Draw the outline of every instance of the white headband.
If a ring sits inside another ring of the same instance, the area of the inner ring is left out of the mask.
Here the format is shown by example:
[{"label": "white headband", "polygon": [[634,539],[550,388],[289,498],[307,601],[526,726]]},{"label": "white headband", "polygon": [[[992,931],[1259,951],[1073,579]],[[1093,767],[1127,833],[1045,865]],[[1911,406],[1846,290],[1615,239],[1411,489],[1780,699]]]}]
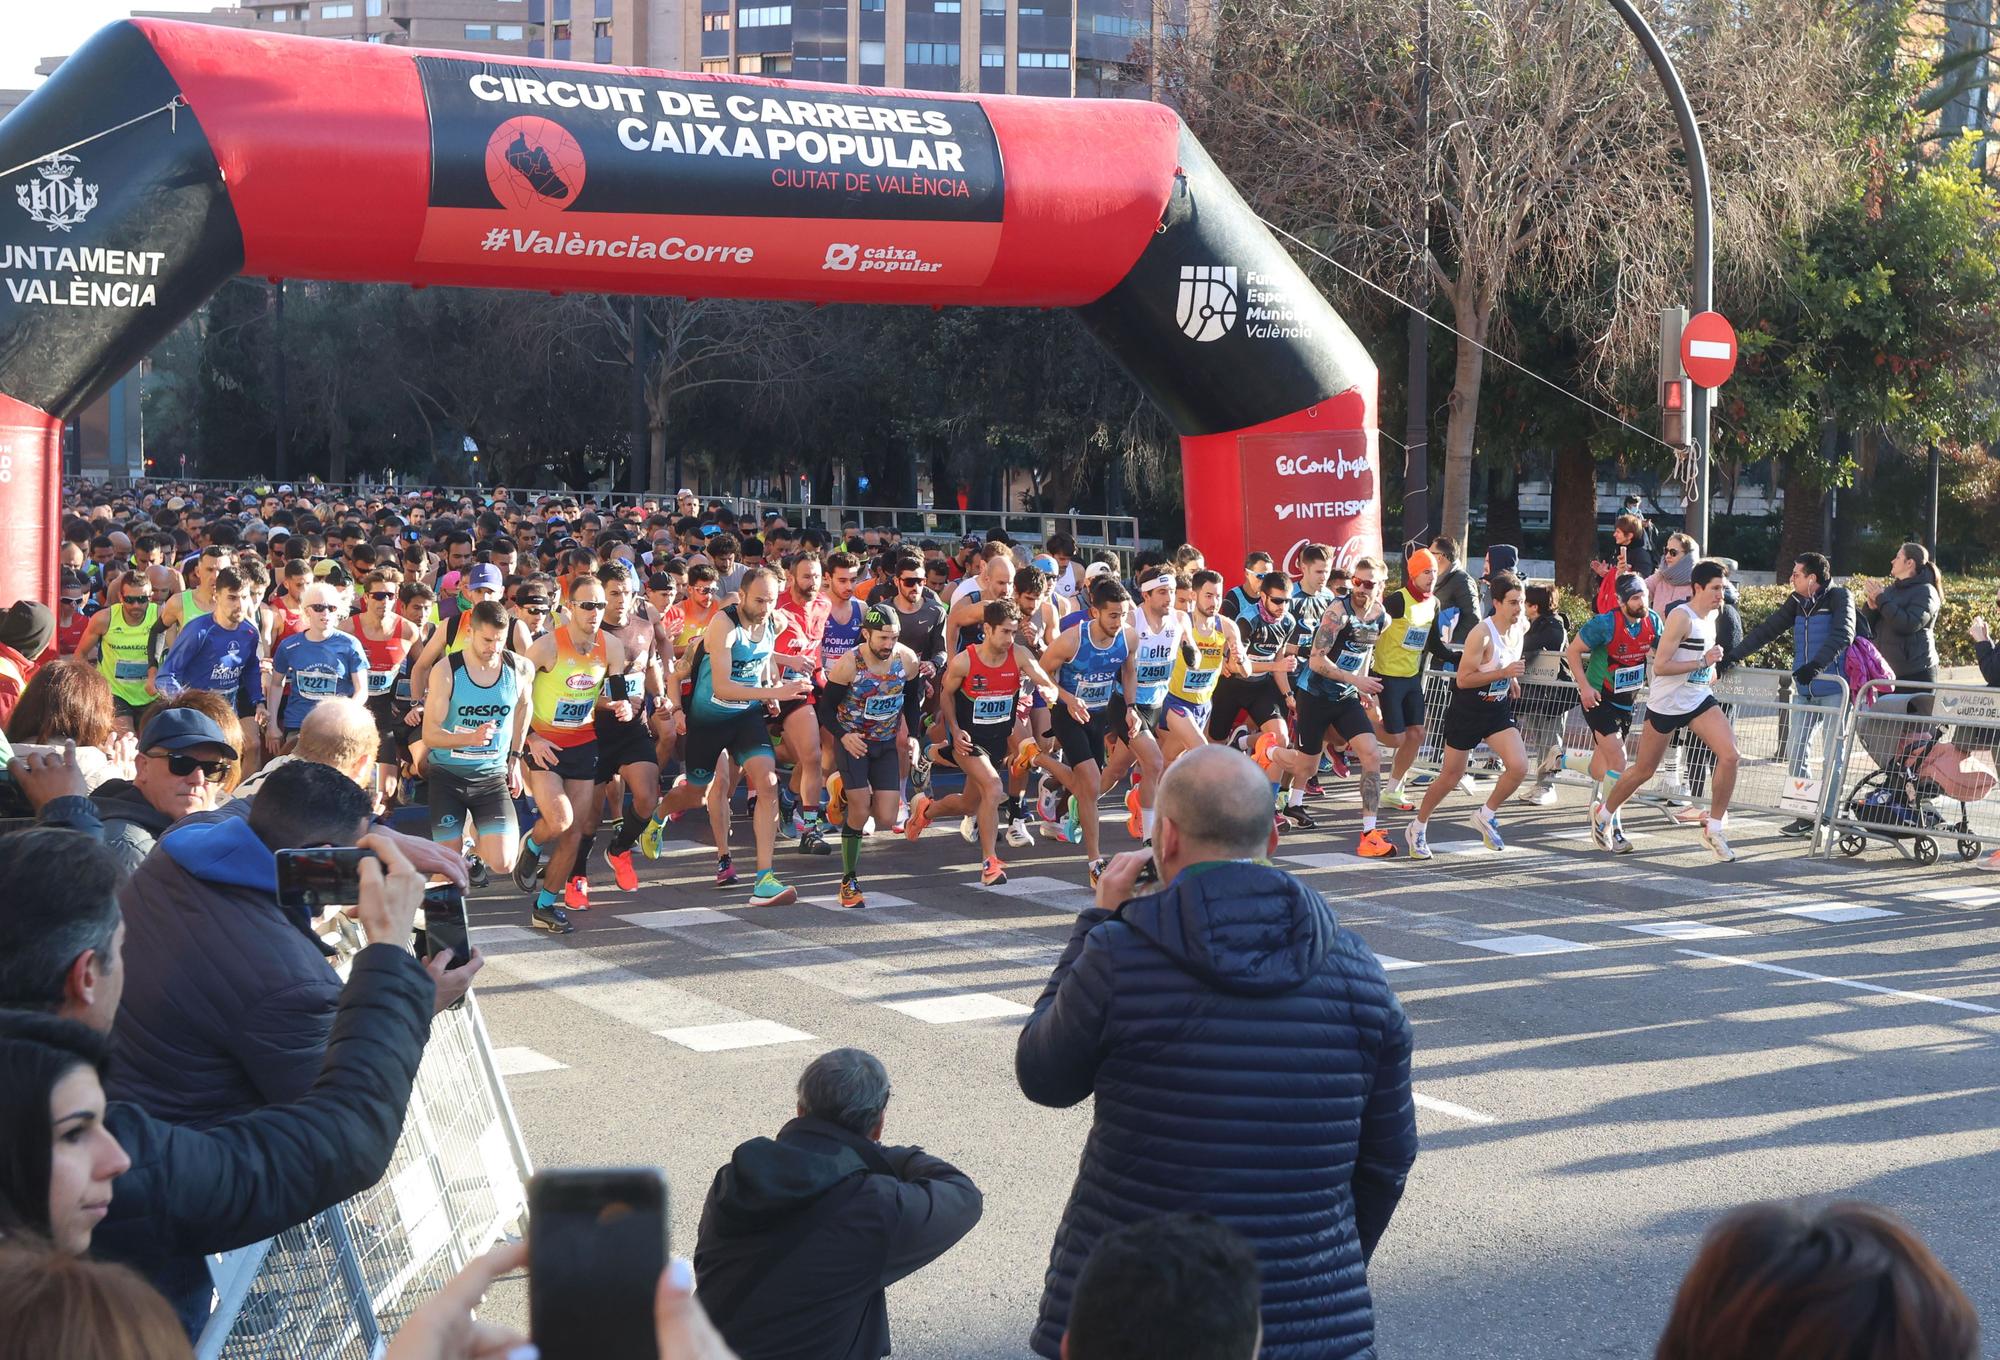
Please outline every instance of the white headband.
[{"label": "white headband", "polygon": [[1161,575],[1146,582],[1141,588],[1143,593],[1162,588],[1172,588],[1177,584],[1176,578],[1171,575]]}]

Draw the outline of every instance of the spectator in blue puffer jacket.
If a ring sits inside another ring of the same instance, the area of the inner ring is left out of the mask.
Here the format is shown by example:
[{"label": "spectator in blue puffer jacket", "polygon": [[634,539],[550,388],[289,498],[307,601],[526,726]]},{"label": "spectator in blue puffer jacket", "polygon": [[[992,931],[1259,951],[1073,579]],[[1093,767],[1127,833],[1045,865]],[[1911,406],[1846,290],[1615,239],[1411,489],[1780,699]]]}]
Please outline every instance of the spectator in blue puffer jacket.
[{"label": "spectator in blue puffer jacket", "polygon": [[[1789,627],[1792,637],[1792,675],[1798,699],[1832,708],[1841,696],[1845,655],[1856,634],[1856,609],[1848,589],[1832,584],[1830,562],[1820,553],[1806,552],[1795,557],[1790,580],[1792,591],[1783,604],[1726,651],[1726,669],[1754,655]],[[1807,775],[1811,737],[1826,713],[1807,709],[1794,715],[1787,744],[1789,773],[1801,779]],[[1780,830],[1793,837],[1812,834],[1814,819],[1801,816]]]},{"label": "spectator in blue puffer jacket", "polygon": [[1035,1102],[1064,1108],[1095,1094],[1095,1115],[1076,1184],[1056,1235],[1032,1348],[1050,1360],[1058,1358],[1076,1280],[1098,1239],[1122,1225],[1167,1212],[1210,1213],[1251,1242],[1261,1263],[1264,1360],[1341,1360],[1374,1355],[1374,1332],[1366,1263],[1398,1203],[1417,1145],[1410,1081],[1411,1029],[1378,961],[1314,890],[1264,861],[1274,847],[1268,781],[1250,759],[1223,746],[1184,755],[1163,779],[1156,809],[1156,852],[1164,889],[1134,895],[1145,852],[1121,854],[1107,869],[1017,1043],[1017,1077]]}]

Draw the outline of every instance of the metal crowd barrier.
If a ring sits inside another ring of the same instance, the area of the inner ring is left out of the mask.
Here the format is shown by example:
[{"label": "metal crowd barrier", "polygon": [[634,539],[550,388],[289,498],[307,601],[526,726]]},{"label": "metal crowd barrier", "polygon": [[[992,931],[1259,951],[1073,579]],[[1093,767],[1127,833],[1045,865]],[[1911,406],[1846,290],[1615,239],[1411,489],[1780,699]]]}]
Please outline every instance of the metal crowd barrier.
[{"label": "metal crowd barrier", "polygon": [[1978,686],[1870,681],[1847,716],[1820,853],[1859,856],[1873,841],[1889,845],[1921,865],[1932,865],[1948,854],[1969,862],[2000,843],[2000,690]]},{"label": "metal crowd barrier", "polygon": [[470,1260],[521,1224],[530,1164],[474,999],[435,1018],[392,1163],[378,1185],[269,1240],[210,1260],[220,1302],[197,1344],[197,1360],[372,1360],[414,1308],[429,1298]]},{"label": "metal crowd barrier", "polygon": [[[1787,672],[1738,667],[1719,677],[1713,690],[1732,723],[1739,755],[1738,779],[1729,804],[1732,811],[1779,813],[1824,822],[1833,799],[1848,702],[1845,680],[1828,676],[1836,688],[1826,696],[1800,696]],[[1538,778],[1586,786],[1595,737],[1585,723],[1574,683],[1561,657],[1544,653],[1530,667],[1513,706],[1531,759],[1525,790]],[[1713,758],[1699,739],[1685,733],[1678,737],[1639,799],[1652,803],[1705,803]],[[1416,764],[1434,772],[1442,762],[1444,716],[1456,680],[1450,672],[1430,669],[1425,676],[1425,742]],[[1635,758],[1646,712],[1644,688],[1635,696],[1633,724],[1626,740],[1627,761]],[[1498,761],[1475,751],[1468,773],[1483,779],[1498,771]]]}]

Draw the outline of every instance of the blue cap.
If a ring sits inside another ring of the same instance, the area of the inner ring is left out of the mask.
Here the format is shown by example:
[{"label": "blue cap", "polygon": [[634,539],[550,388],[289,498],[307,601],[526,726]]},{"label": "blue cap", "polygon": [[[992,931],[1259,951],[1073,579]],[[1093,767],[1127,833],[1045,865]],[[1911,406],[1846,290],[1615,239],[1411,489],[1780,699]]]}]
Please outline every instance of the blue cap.
[{"label": "blue cap", "polygon": [[484,589],[498,591],[504,589],[504,578],[499,568],[491,563],[483,563],[474,566],[463,575],[460,584],[461,591],[468,592]]},{"label": "blue cap", "polygon": [[139,745],[141,751],[163,750],[177,752],[204,745],[212,745],[224,749],[233,760],[239,754],[213,719],[196,708],[168,708],[155,715],[145,726]]}]

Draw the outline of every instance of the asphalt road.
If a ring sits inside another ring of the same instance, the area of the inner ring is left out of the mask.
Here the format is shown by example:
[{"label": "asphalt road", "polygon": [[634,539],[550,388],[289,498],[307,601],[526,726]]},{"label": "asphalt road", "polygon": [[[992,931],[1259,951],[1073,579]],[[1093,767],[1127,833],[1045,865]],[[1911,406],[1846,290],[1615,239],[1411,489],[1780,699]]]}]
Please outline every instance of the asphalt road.
[{"label": "asphalt road", "polygon": [[[1589,846],[1577,792],[1558,808],[1513,812],[1506,853],[1486,852],[1462,821],[1472,802],[1456,795],[1432,825],[1439,858],[1427,866],[1351,858],[1359,809],[1338,795],[1314,803],[1328,829],[1288,835],[1279,850],[1384,960],[1413,1022],[1422,1150],[1401,1206],[1371,1267],[1383,1358],[1647,1356],[1705,1226],[1726,1208],[1757,1198],[1814,1194],[1880,1201],[1912,1220],[2000,1332],[2000,1267],[1992,1250],[2000,1128],[2000,878],[1949,863],[1924,870],[1883,849],[1832,864],[1808,859],[1769,822],[1735,821],[1738,863],[1716,864],[1690,833],[1630,813],[1638,853],[1614,858]],[[709,848],[688,843],[644,870],[637,894],[617,894],[600,860],[596,904],[567,938],[528,932],[524,901],[508,887],[473,902],[474,939],[490,957],[477,991],[536,1164],[659,1164],[670,1176],[674,1248],[690,1253],[703,1194],[736,1142],[775,1130],[792,1112],[796,1075],[821,1050],[856,1044],[882,1057],[895,1083],[886,1140],[920,1143],[969,1172],[986,1192],[985,1219],[952,1253],[889,1292],[896,1355],[904,1360],[1023,1357],[1053,1230],[1069,1192],[1091,1111],[1037,1108],[1018,1094],[1011,1067],[1015,1034],[1088,897],[1080,855],[1057,842],[1007,854],[1014,881],[997,893],[976,887],[976,851],[941,827],[915,845],[880,836],[863,853],[870,908],[747,907],[748,883],[715,889]],[[831,903],[839,863],[781,850],[781,871],[807,895]],[[491,1300],[494,1316],[525,1322],[522,1289],[512,1281]]]}]

